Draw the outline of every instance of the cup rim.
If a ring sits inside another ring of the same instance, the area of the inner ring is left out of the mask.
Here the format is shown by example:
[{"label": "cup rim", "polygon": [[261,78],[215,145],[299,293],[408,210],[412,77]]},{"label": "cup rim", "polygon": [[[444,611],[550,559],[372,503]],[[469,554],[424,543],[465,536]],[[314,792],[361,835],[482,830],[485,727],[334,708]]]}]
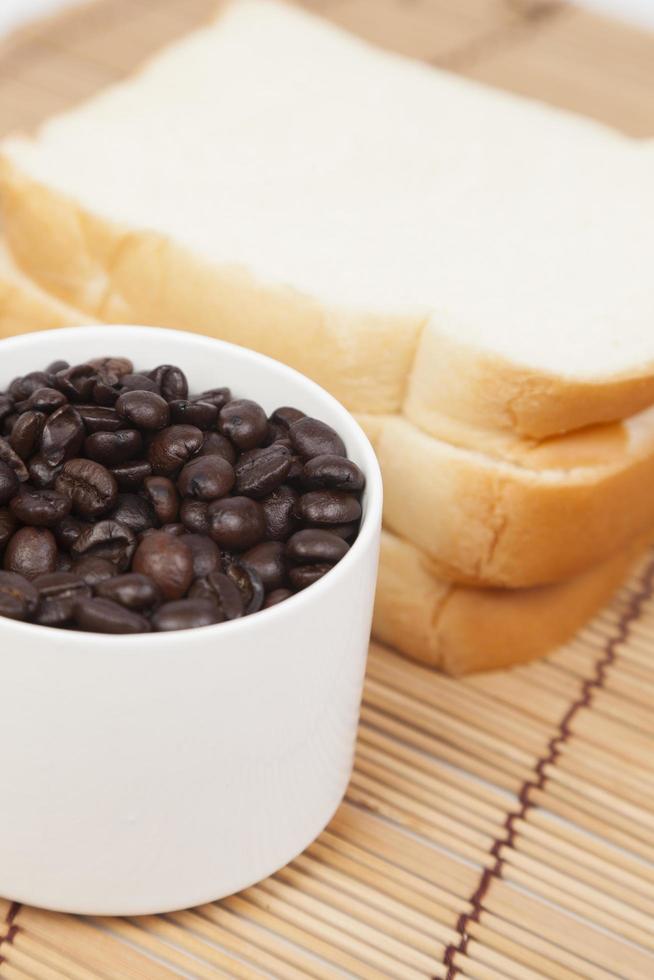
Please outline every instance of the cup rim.
[{"label": "cup rim", "polygon": [[0,359],[4,351],[36,348],[45,343],[56,343],[57,339],[73,339],[80,331],[97,335],[98,342],[127,340],[135,334],[148,334],[154,343],[159,339],[163,345],[172,336],[190,348],[194,347],[215,354],[222,352],[241,361],[256,362],[304,387],[322,400],[340,416],[339,433],[347,441],[354,441],[362,457],[366,483],[364,493],[365,507],[358,536],[345,556],[321,579],[283,602],[254,614],[216,624],[181,631],[155,632],[136,634],[107,634],[73,630],[66,630],[0,617],[0,632],[14,631],[19,636],[48,639],[65,637],[67,644],[88,645],[90,641],[100,649],[120,649],[120,645],[146,647],[156,644],[158,648],[193,641],[200,636],[210,642],[213,637],[221,637],[226,640],[235,632],[262,629],[260,613],[266,613],[266,622],[271,622],[271,617],[286,617],[301,613],[302,608],[318,602],[326,591],[337,587],[369,549],[374,547],[381,523],[383,489],[381,473],[375,452],[366,434],[354,417],[340,402],[320,385],[295,369],[271,357],[233,343],[204,335],[155,326],[122,324],[90,324],[28,333],[0,339]]}]

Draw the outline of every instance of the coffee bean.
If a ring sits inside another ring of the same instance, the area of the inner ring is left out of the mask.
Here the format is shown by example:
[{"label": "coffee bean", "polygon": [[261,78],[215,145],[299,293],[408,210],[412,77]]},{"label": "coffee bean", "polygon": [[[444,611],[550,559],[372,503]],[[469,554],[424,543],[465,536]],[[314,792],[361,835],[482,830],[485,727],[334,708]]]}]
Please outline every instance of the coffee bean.
[{"label": "coffee bean", "polygon": [[183,496],[206,501],[212,501],[226,496],[234,485],[235,476],[233,467],[222,457],[214,455],[197,458],[186,464],[179,475],[178,484],[179,491]]},{"label": "coffee bean", "polygon": [[217,407],[219,410],[231,400],[231,390],[227,387],[219,387],[205,391],[199,396],[199,400],[210,403]]},{"label": "coffee bean", "polygon": [[16,475],[17,479],[21,482],[27,481],[29,474],[24,462],[11,446],[5,438],[0,437],[0,461],[6,464]]},{"label": "coffee bean", "polygon": [[19,416],[18,412],[15,412],[6,416],[2,423],[2,436],[8,439]]},{"label": "coffee bean", "polygon": [[2,555],[3,550],[15,531],[17,524],[16,520],[10,510],[6,508],[0,508],[0,558]]},{"label": "coffee bean", "polygon": [[50,363],[45,370],[46,375],[53,375],[70,367],[70,364],[64,360],[59,359]]},{"label": "coffee bean", "polygon": [[88,404],[77,405],[76,409],[84,424],[85,429],[87,433],[116,431],[124,427],[124,421],[117,411],[113,408],[100,405]]},{"label": "coffee bean", "polygon": [[[165,533],[169,534],[176,537],[187,536],[188,533],[186,527],[180,523],[168,523],[161,526],[160,530]],[[155,527],[153,531],[157,530]]]},{"label": "coffee bean", "polygon": [[160,390],[162,396],[168,402],[187,398],[188,394],[188,383],[186,377],[179,367],[171,365],[161,365],[150,372],[150,376],[155,382]]},{"label": "coffee bean", "polygon": [[88,402],[91,398],[97,379],[97,371],[90,364],[80,364],[58,372],[54,377],[55,386],[72,402]]},{"label": "coffee bean", "polygon": [[347,456],[346,449],[342,439],[335,430],[322,421],[309,417],[304,417],[292,423],[289,428],[289,434],[294,448],[300,457],[305,461],[317,456],[326,455]]},{"label": "coffee bean", "polygon": [[362,490],[365,482],[363,473],[354,462],[344,457],[335,455],[320,455],[311,459],[304,465],[301,478],[303,485],[309,489],[332,489],[353,492],[358,492]]},{"label": "coffee bean", "polygon": [[299,591],[304,589],[313,584],[324,576],[333,566],[330,564],[308,564],[294,567],[289,570],[289,579],[293,588]]},{"label": "coffee bean", "polygon": [[157,432],[149,446],[148,459],[155,475],[171,475],[177,472],[200,448],[203,442],[203,434],[197,427],[185,425],[174,425]]},{"label": "coffee bean", "polygon": [[0,506],[5,504],[18,493],[19,481],[15,472],[7,463],[0,461]]},{"label": "coffee bean", "polygon": [[68,551],[72,546],[83,531],[90,526],[87,523],[69,515],[58,522],[52,529],[59,547]]},{"label": "coffee bean", "polygon": [[332,490],[320,490],[318,491],[311,491],[301,496],[297,506],[298,516],[305,522],[316,525],[326,525],[347,523],[358,520],[361,515],[361,506],[356,497],[342,491]]},{"label": "coffee bean", "polygon": [[276,409],[270,417],[270,422],[281,427],[285,430],[288,430],[292,424],[306,417],[305,413],[296,408],[287,406],[283,406]]},{"label": "coffee bean", "polygon": [[28,464],[29,481],[35,489],[53,489],[56,478],[63,468],[63,464],[52,466],[38,454],[31,457]]},{"label": "coffee bean", "polygon": [[95,518],[108,513],[115,505],[118,492],[116,480],[106,467],[92,460],[77,458],[66,462],[55,482],[55,488],[71,500],[73,509],[77,515],[83,518]]},{"label": "coffee bean", "polygon": [[256,498],[266,497],[283,484],[288,476],[292,463],[291,454],[287,448],[276,443],[268,447],[251,451],[243,454],[235,468],[236,481],[235,486],[237,493]]},{"label": "coffee bean", "polygon": [[210,573],[221,570],[221,552],[215,542],[203,534],[185,534],[183,541],[191,551],[193,568],[193,578],[195,579],[207,577]]},{"label": "coffee bean", "polygon": [[181,537],[174,537],[160,530],[144,538],[139,545],[134,556],[132,567],[134,571],[147,575],[152,578],[166,600],[172,600],[182,598],[188,590],[193,580],[193,562],[191,550]]},{"label": "coffee bean", "polygon": [[20,401],[28,399],[33,392],[41,388],[48,387],[52,387],[51,379],[48,373],[41,371],[35,371],[13,380],[9,387],[8,394],[16,401]]},{"label": "coffee bean", "polygon": [[114,375],[103,375],[98,377],[94,385],[92,392],[92,402],[101,407],[113,407],[121,393],[121,387],[119,379]]},{"label": "coffee bean", "polygon": [[200,598],[189,598],[167,603],[159,608],[152,617],[152,628],[158,632],[192,629],[216,624],[222,621],[218,607],[212,600]]},{"label": "coffee bean", "polygon": [[294,595],[290,589],[280,588],[281,589],[276,589],[266,595],[262,608],[266,609],[279,604]]},{"label": "coffee bean", "polygon": [[262,580],[258,573],[252,566],[237,562],[233,562],[227,566],[225,573],[230,580],[236,585],[240,592],[243,600],[245,615],[251,614],[260,610],[263,604],[265,592]]},{"label": "coffee bean", "polygon": [[229,402],[220,410],[218,427],[221,433],[226,436],[241,450],[247,450],[256,448],[262,445],[266,437],[268,429],[268,421],[265,413],[259,404],[248,399],[236,399]]},{"label": "coffee bean", "polygon": [[131,528],[137,535],[154,526],[154,513],[148,501],[142,497],[135,494],[118,494],[116,506],[110,513],[109,518]]},{"label": "coffee bean", "polygon": [[76,603],[82,598],[91,596],[91,589],[81,578],[69,572],[58,571],[46,575],[40,576],[34,580],[33,584],[39,595],[39,602],[35,618],[39,625],[61,628],[70,625],[73,620]]},{"label": "coffee bean", "polygon": [[127,608],[139,612],[153,607],[161,601],[161,595],[153,580],[147,575],[132,572],[120,575],[102,582],[95,588],[96,596],[114,601]]},{"label": "coffee bean", "polygon": [[179,514],[181,521],[188,531],[192,533],[203,534],[208,534],[209,525],[208,504],[202,501],[190,499],[182,500]]},{"label": "coffee bean", "polygon": [[332,533],[337,535],[346,541],[350,542],[356,538],[359,530],[359,521],[343,524],[335,524],[329,526],[329,531]]},{"label": "coffee bean", "polygon": [[176,521],[179,511],[179,497],[174,483],[169,478],[158,476],[147,476],[143,482],[143,492],[150,505],[157,520],[161,524],[172,523]]},{"label": "coffee bean", "polygon": [[78,411],[71,405],[64,405],[53,413],[45,422],[41,436],[40,453],[44,460],[52,467],[76,456],[82,445],[85,431],[82,419]]},{"label": "coffee bean", "polygon": [[222,619],[230,620],[242,617],[245,611],[244,598],[239,588],[226,574],[217,571],[209,574],[206,578],[197,580],[192,586],[189,594],[190,598],[209,600],[214,603]]},{"label": "coffee bean", "polygon": [[100,598],[87,598],[79,600],[75,608],[75,623],[80,630],[90,632],[112,634],[134,634],[150,632],[151,627],[147,619],[141,615],[126,608],[108,599]]},{"label": "coffee bean", "polygon": [[63,551],[59,551],[57,556],[56,571],[59,572],[70,572],[72,569],[72,560],[69,554]]},{"label": "coffee bean", "polygon": [[20,574],[0,570],[0,616],[21,621],[29,619],[34,615],[38,602],[38,593],[33,584]]},{"label": "coffee bean", "polygon": [[121,395],[129,392],[148,392],[160,394],[160,390],[159,385],[155,381],[143,374],[139,373],[129,373],[120,377],[119,382],[119,392]]},{"label": "coffee bean", "polygon": [[58,551],[55,539],[51,531],[45,528],[29,527],[23,527],[15,532],[6,546],[4,557],[4,566],[5,570],[19,574],[30,580],[47,573],[54,572],[56,568]]},{"label": "coffee bean", "polygon": [[239,551],[249,549],[263,539],[266,529],[265,517],[261,504],[247,497],[239,496],[213,501],[208,507],[209,534],[220,547]]},{"label": "coffee bean", "polygon": [[202,445],[195,456],[216,455],[221,456],[233,465],[236,460],[236,450],[228,438],[217,432],[208,431],[204,433],[204,437]]},{"label": "coffee bean", "polygon": [[97,432],[87,436],[84,442],[84,452],[87,457],[106,466],[117,466],[140,455],[143,447],[143,440],[140,432],[132,429],[126,429],[118,431],[102,432]]},{"label": "coffee bean", "polygon": [[116,576],[116,566],[107,559],[91,555],[73,562],[71,571],[79,577],[92,589],[96,588],[100,583]]},{"label": "coffee bean", "polygon": [[285,548],[283,542],[270,541],[260,543],[253,548],[245,552],[241,557],[242,564],[254,569],[258,574],[266,591],[274,590],[285,586],[287,574]]},{"label": "coffee bean", "polygon": [[149,463],[145,460],[134,460],[115,466],[110,467],[110,471],[115,478],[119,490],[126,492],[139,490],[143,481],[151,474],[152,469]]},{"label": "coffee bean", "polygon": [[271,540],[284,541],[299,528],[300,522],[295,515],[295,511],[300,495],[292,488],[287,485],[283,485],[261,501],[262,505],[266,527],[265,532],[266,539]]},{"label": "coffee bean", "polygon": [[40,440],[46,419],[45,414],[34,411],[25,411],[17,420],[12,430],[9,442],[12,448],[22,460],[27,460],[34,451]]},{"label": "coffee bean", "polygon": [[349,549],[349,545],[340,537],[327,530],[317,529],[305,529],[295,533],[287,542],[285,550],[286,557],[291,561],[298,564],[335,564],[342,559]]},{"label": "coffee bean", "polygon": [[30,395],[25,406],[29,410],[34,410],[49,415],[66,404],[66,398],[64,394],[55,388],[38,388]]},{"label": "coffee bean", "polygon": [[89,557],[101,558],[111,562],[120,571],[128,570],[137,546],[137,535],[130,527],[115,520],[105,519],[91,525],[83,531],[71,546],[71,554],[74,559]]},{"label": "coffee bean", "polygon": [[113,375],[119,378],[134,372],[134,367],[133,363],[129,358],[123,357],[112,357],[106,356],[92,359],[86,362],[99,373]]},{"label": "coffee bean", "polygon": [[3,423],[6,418],[14,414],[14,404],[13,399],[6,394],[0,394],[0,424]]},{"label": "coffee bean", "polygon": [[155,431],[165,428],[169,424],[170,416],[170,411],[167,401],[160,395],[153,392],[143,391],[129,391],[120,396],[115,405],[116,411],[124,418],[139,429]]},{"label": "coffee bean", "polygon": [[71,508],[71,502],[67,497],[54,490],[35,490],[23,485],[18,493],[11,501],[10,508],[15,517],[24,524],[51,528],[68,515]]},{"label": "coffee bean", "polygon": [[218,418],[218,408],[212,403],[199,400],[177,400],[170,403],[170,413],[171,421],[176,424],[190,424],[204,431],[214,427]]}]

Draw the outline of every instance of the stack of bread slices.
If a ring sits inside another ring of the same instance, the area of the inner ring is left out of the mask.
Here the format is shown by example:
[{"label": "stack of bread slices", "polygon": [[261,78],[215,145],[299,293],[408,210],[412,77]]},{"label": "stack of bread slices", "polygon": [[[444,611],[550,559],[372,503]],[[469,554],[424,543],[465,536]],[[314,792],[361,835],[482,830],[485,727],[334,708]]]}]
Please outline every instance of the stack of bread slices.
[{"label": "stack of bread slices", "polygon": [[1,204],[8,251],[0,260],[0,327],[4,330],[94,320],[164,325],[215,335],[282,359],[320,382],[357,414],[377,449],[385,482],[384,534],[375,627],[378,636],[412,656],[454,672],[527,660],[564,640],[609,597],[654,529],[654,150],[591,122],[473,84],[372,47],[279,0],[232,0],[218,8],[216,20],[157,56],[137,76],[46,124],[35,139],[13,138],[2,146]]}]

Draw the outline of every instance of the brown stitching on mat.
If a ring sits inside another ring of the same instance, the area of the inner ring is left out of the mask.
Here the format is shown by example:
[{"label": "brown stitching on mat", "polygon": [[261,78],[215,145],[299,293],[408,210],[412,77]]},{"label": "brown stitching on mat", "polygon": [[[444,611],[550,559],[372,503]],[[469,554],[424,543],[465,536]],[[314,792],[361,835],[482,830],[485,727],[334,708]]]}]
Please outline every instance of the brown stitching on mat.
[{"label": "brown stitching on mat", "polygon": [[[4,944],[11,945],[19,928],[15,923],[16,917],[21,908],[21,903],[13,901],[10,906],[4,923],[9,927],[7,931],[4,935],[0,936],[0,947]],[[5,961],[5,957],[0,953],[0,965]]]},{"label": "brown stitching on mat", "polygon": [[516,835],[515,822],[524,818],[533,804],[530,798],[530,791],[543,789],[547,780],[546,771],[547,767],[556,763],[562,747],[573,733],[571,727],[573,721],[580,710],[590,706],[595,692],[602,689],[605,683],[608,668],[616,661],[616,648],[628,639],[632,623],[639,619],[644,603],[651,598],[654,591],[654,557],[646,567],[639,587],[633,594],[620,617],[615,634],[607,640],[602,653],[595,665],[594,675],[583,682],[579,696],[569,707],[558,724],[557,733],[548,741],[547,752],[538,761],[532,778],[523,783],[518,795],[519,809],[508,814],[504,822],[505,836],[494,840],[490,853],[495,860],[492,866],[484,869],[478,885],[470,900],[472,909],[462,914],[457,921],[456,930],[460,937],[458,944],[450,943],[445,950],[443,962],[448,969],[445,980],[453,980],[459,971],[454,961],[457,952],[465,956],[471,938],[467,928],[471,922],[479,922],[483,907],[483,902],[493,879],[501,877],[505,861],[501,853],[504,847],[513,847]]}]

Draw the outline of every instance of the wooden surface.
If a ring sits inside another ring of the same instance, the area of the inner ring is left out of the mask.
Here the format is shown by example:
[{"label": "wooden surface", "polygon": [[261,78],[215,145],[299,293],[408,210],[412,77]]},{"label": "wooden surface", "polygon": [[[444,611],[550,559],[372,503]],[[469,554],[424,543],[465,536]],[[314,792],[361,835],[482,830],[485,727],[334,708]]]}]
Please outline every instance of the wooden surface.
[{"label": "wooden surface", "polygon": [[[371,652],[355,772],[345,803],[321,839],[285,870],[239,896],[189,912],[134,920],[94,920],[55,915],[0,900],[0,977],[12,980],[199,977],[380,978],[466,977],[475,980],[654,979],[654,561],[646,562],[611,606],[570,645],[537,664],[460,681],[439,677],[376,647]],[[378,42],[479,79],[585,112],[637,136],[654,135],[654,38],[556,3],[537,0],[315,0],[308,6]],[[130,72],[146,55],[207,18],[214,4],[205,0],[98,0],[58,21],[38,25],[6,42],[0,52],[0,132],[27,127]]]}]

